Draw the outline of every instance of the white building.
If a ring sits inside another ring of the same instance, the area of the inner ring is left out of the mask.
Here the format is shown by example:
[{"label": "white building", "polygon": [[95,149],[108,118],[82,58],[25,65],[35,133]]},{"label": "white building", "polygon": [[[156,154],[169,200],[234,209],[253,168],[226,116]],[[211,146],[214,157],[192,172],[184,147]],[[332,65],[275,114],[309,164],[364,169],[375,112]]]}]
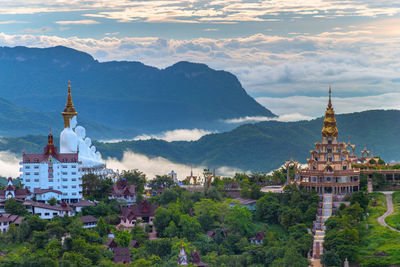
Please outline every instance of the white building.
[{"label": "white building", "polygon": [[[53,141],[53,137],[50,131],[47,145],[44,149],[43,154],[23,154],[23,159],[21,163],[20,162],[22,175],[21,173],[22,182],[27,189],[35,193],[35,190],[40,194],[36,196],[41,198],[38,200],[47,202],[50,198],[55,197],[58,201],[77,202],[82,198],[82,177],[79,168],[78,153],[58,153]],[[61,192],[61,197],[59,194]]]}]

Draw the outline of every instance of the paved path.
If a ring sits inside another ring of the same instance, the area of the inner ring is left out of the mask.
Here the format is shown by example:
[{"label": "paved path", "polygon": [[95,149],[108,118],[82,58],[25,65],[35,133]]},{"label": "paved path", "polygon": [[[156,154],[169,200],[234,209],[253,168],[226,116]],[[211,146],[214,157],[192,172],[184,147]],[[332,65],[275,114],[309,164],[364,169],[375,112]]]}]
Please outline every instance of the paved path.
[{"label": "paved path", "polygon": [[378,218],[378,222],[383,226],[388,228],[392,230],[400,233],[400,231],[388,225],[387,224],[385,221],[386,217],[392,214],[394,210],[393,207],[392,196],[393,192],[389,192],[380,192],[386,195],[386,198],[387,210],[383,215]]}]

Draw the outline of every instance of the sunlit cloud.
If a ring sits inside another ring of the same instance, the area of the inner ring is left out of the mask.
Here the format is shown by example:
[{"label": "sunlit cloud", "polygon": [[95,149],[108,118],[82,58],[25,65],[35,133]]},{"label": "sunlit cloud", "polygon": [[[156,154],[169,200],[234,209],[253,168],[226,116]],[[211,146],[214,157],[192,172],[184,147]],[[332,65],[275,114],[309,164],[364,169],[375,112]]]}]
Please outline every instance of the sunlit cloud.
[{"label": "sunlit cloud", "polygon": [[107,140],[103,140],[100,142],[109,143],[114,143],[124,141],[130,141],[147,140],[154,139],[163,140],[168,142],[179,141],[194,141],[198,140],[205,135],[213,133],[212,131],[200,129],[174,129],[176,130],[165,131],[161,133],[157,134],[150,134],[152,135],[143,134],[131,139],[119,139]]},{"label": "sunlit cloud", "polygon": [[[178,179],[182,180],[186,178],[193,170],[193,175],[200,177],[203,177],[202,173],[204,169],[210,167],[204,166],[191,166],[172,162],[162,157],[153,157],[151,158],[144,155],[127,151],[124,155],[121,161],[114,158],[109,158],[105,161],[108,167],[118,171],[125,170],[138,169],[146,174],[147,177],[151,179],[158,175],[165,175],[169,173],[173,170],[178,174]],[[243,172],[243,170],[233,167],[224,166],[216,169],[215,170],[216,175],[227,176],[234,176],[235,173],[239,172]]]},{"label": "sunlit cloud", "polygon": [[71,21],[58,21],[54,22],[57,24],[64,25],[88,25],[99,24],[100,22],[93,20],[73,20]]}]

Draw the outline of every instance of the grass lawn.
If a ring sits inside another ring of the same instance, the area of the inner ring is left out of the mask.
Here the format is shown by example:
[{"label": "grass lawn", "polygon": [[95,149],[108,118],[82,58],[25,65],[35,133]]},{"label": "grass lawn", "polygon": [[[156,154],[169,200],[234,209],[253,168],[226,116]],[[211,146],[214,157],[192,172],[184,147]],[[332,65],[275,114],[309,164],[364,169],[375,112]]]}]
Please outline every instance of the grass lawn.
[{"label": "grass lawn", "polygon": [[386,199],[384,194],[380,193],[372,193],[371,195],[377,202],[376,207],[372,207],[370,203],[368,209],[369,215],[366,221],[362,221],[362,227],[361,240],[359,248],[360,262],[361,266],[379,266],[400,265],[400,234],[387,228],[382,226],[378,223],[377,218],[384,214],[386,210]]},{"label": "grass lawn", "polygon": [[391,215],[386,218],[386,223],[392,227],[397,229],[400,230],[400,192],[395,192],[392,197],[393,199],[393,203],[394,211]]}]

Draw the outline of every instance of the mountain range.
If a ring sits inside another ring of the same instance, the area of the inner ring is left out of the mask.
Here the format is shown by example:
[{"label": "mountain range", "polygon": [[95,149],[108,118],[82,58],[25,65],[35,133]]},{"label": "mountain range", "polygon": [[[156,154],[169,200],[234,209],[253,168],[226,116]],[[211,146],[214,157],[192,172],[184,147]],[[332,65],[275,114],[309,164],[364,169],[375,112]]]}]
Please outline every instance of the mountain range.
[{"label": "mountain range", "polygon": [[[197,141],[184,141],[168,142],[161,140],[127,141],[112,143],[93,142],[104,158],[111,157],[122,159],[124,151],[132,151],[152,157],[161,156],[174,162],[192,165],[201,165],[213,168],[228,166],[239,168],[246,171],[268,172],[281,166],[285,161],[289,160],[292,152],[295,160],[305,163],[310,151],[314,149],[314,143],[321,141],[321,134],[323,119],[319,118],[310,121],[288,122],[271,121],[242,125],[231,131],[206,135]],[[356,145],[356,154],[360,155],[360,151],[367,145],[368,149],[387,162],[400,161],[400,110],[373,110],[364,112],[336,115],[339,132],[339,140],[347,142],[349,138],[351,143]],[[28,152],[41,151],[46,143],[46,136],[27,136],[22,138],[5,138],[0,144],[0,150],[7,150],[18,153],[24,149]]]},{"label": "mountain range", "polygon": [[63,127],[60,113],[63,109],[66,101],[67,81],[71,80],[72,94],[74,103],[78,112],[78,123],[86,126],[92,138],[130,138],[143,133],[153,133],[180,128],[195,128],[225,130],[234,127],[220,122],[224,120],[248,116],[260,116],[275,117],[273,113],[261,105],[248,95],[234,75],[228,72],[214,70],[203,64],[180,62],[164,69],[147,66],[139,62],[99,62],[87,53],[61,46],[48,48],[0,47],[0,93],[3,98],[0,102],[6,106],[0,105],[0,123],[3,122],[0,134],[4,136],[21,136],[29,134],[45,134],[50,123],[59,132]]}]

